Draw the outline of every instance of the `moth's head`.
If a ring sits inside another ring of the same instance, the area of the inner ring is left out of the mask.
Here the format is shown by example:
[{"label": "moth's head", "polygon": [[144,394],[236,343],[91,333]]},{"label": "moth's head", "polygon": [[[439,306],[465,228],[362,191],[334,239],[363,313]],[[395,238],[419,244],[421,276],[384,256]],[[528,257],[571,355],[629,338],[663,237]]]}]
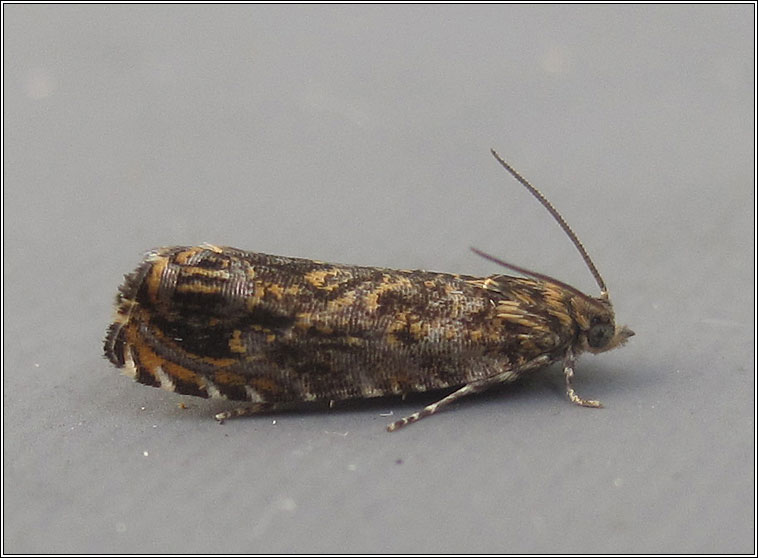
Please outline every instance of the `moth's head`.
[{"label": "moth's head", "polygon": [[616,324],[612,306],[606,295],[598,298],[585,296],[574,296],[571,301],[574,308],[577,323],[579,327],[578,350],[594,353],[601,353],[623,345],[635,333],[627,327]]},{"label": "moth's head", "polygon": [[487,259],[511,269],[548,283],[571,294],[570,299],[574,312],[572,317],[579,327],[579,335],[574,350],[584,350],[595,353],[607,351],[623,344],[634,332],[624,326],[617,326],[605,283],[582,243],[561,215],[540,191],[533,186],[493,150],[490,151],[499,163],[543,205],[561,227],[579,252],[596,281],[601,293],[600,297],[596,298],[587,296],[571,286],[547,276],[508,263],[475,249],[474,251]]}]

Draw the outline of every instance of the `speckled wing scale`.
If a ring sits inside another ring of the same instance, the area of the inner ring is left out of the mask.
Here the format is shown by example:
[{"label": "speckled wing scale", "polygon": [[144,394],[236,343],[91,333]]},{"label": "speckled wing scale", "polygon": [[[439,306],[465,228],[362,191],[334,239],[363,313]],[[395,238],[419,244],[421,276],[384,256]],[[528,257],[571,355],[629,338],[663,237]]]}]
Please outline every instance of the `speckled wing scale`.
[{"label": "speckled wing scale", "polygon": [[[433,413],[461,397],[519,377],[557,361],[563,361],[569,399],[582,406],[600,406],[597,402],[580,399],[571,386],[575,356],[583,351],[602,352],[618,346],[634,333],[616,324],[605,286],[591,265],[602,292],[599,298],[590,297],[563,283],[482,254],[488,258],[531,277],[491,276],[483,278],[451,274],[341,265],[243,251],[231,248],[206,245],[195,247],[168,247],[150,251],[135,271],[127,275],[116,297],[116,315],[105,340],[105,357],[139,382],[188,395],[249,402],[253,405],[217,415],[218,419],[294,407],[304,402],[355,399],[454,389],[448,396],[387,428],[391,431]],[[555,215],[553,207],[537,192],[536,196]],[[522,182],[526,182],[495,154],[499,161]],[[586,261],[590,261],[579,241],[574,240]]]}]

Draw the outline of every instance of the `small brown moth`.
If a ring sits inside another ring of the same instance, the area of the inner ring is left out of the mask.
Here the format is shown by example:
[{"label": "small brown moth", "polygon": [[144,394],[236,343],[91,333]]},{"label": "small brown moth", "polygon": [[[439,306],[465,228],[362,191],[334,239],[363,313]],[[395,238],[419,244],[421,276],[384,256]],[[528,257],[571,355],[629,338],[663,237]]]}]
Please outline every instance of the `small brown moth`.
[{"label": "small brown moth", "polygon": [[117,294],[115,319],[108,330],[104,348],[106,357],[138,382],[189,395],[252,402],[251,406],[217,414],[217,420],[295,407],[305,402],[378,397],[451,388],[456,390],[418,412],[388,426],[389,432],[428,416],[459,399],[562,360],[568,399],[581,406],[600,407],[599,401],[580,399],[572,386],[576,356],[582,352],[600,353],[621,346],[634,332],[616,324],[606,285],[579,239],[549,201],[493,150],[494,158],[548,210],[577,248],[600,288],[600,297],[591,297],[558,280],[503,261],[475,249],[476,253],[525,277],[495,275],[484,277],[333,264],[212,246],[159,248],[149,252],[135,271],[127,275]]}]

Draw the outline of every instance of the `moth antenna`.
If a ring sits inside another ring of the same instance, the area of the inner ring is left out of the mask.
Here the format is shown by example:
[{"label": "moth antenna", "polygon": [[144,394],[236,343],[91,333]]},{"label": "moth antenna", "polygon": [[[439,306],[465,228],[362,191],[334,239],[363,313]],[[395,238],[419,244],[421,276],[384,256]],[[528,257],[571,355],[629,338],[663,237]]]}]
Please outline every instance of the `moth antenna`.
[{"label": "moth antenna", "polygon": [[[601,291],[601,298],[608,299],[608,291],[605,282],[594,264],[582,243],[564,219],[551,203],[538,189],[533,186],[502,158],[499,155],[494,149],[491,149],[491,153],[502,166],[528,190],[549,212],[569,237],[579,252],[596,281]],[[522,273],[527,273],[538,278],[546,278],[556,283],[561,283],[554,279],[528,271],[495,259],[477,250],[473,250],[479,255]],[[563,283],[562,286],[568,286]],[[572,288],[571,291],[577,291]]]}]

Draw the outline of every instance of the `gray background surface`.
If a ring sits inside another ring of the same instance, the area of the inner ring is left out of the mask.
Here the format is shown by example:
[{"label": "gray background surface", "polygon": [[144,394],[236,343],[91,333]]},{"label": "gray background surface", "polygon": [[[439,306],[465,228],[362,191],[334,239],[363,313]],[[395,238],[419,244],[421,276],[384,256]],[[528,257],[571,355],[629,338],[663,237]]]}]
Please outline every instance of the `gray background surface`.
[{"label": "gray background surface", "polygon": [[[4,128],[3,551],[14,552],[754,552],[754,223],[754,6],[168,6],[4,6]],[[624,349],[579,359],[577,389],[606,403],[603,410],[582,409],[566,402],[557,366],[516,384],[466,401],[398,433],[387,434],[383,426],[432,400],[384,400],[321,412],[298,412],[216,424],[210,415],[231,406],[143,387],[118,374],[100,353],[116,287],[149,247],[208,242],[256,251],[357,264],[488,275],[502,271],[467,250],[472,245],[598,293],[578,255],[550,217],[490,157],[494,146],[555,203],[583,240],[610,287],[618,318],[638,333]]]}]

